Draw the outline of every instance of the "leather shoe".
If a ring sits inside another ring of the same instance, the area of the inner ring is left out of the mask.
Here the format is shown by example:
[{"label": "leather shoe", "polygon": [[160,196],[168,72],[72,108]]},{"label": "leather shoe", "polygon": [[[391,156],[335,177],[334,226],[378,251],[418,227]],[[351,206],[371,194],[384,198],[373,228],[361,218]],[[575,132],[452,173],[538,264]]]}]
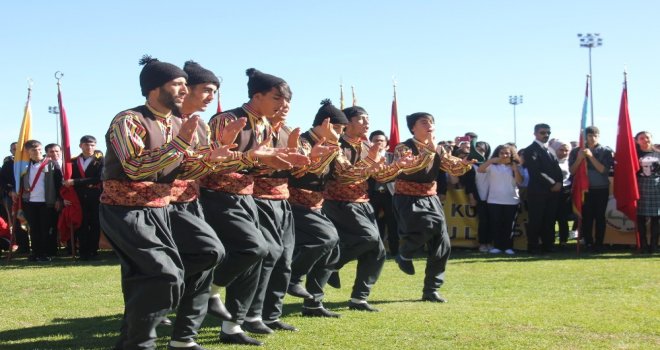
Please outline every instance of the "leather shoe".
[{"label": "leather shoe", "polygon": [[245,321],[241,326],[242,329],[248,332],[258,334],[272,334],[273,330],[266,325],[260,320],[256,320],[258,321]]},{"label": "leather shoe", "polygon": [[447,301],[446,299],[442,297],[439,293],[435,292],[432,292],[428,293],[424,293],[422,297],[422,301],[427,301],[441,303],[446,303]]},{"label": "leather shoe", "polygon": [[228,344],[247,345],[262,346],[263,343],[254,338],[250,337],[244,333],[228,334],[221,331],[219,337],[220,341],[223,343]]},{"label": "leather shoe", "polygon": [[198,344],[194,344],[193,346],[187,347],[175,347],[168,344],[168,350],[206,350],[208,349],[204,348]]},{"label": "leather shoe", "polygon": [[207,313],[222,320],[227,321],[232,321],[232,316],[226,308],[222,302],[219,297],[210,297],[208,301],[208,309]]},{"label": "leather shoe", "polygon": [[363,303],[355,303],[351,301],[349,301],[348,308],[350,310],[360,311],[375,312],[379,312],[380,310],[373,307],[369,304],[367,302]]},{"label": "leather shoe", "polygon": [[292,296],[305,299],[311,299],[314,297],[300,284],[289,284],[288,288],[287,293]]},{"label": "leather shoe", "polygon": [[162,325],[168,326],[172,326],[173,323],[172,322],[169,318],[166,317],[162,320],[161,320],[159,324]]},{"label": "leather shoe", "polygon": [[341,287],[341,282],[340,278],[339,273],[338,271],[333,271],[330,275],[328,279],[327,284],[336,289],[340,289]]},{"label": "leather shoe", "polygon": [[396,262],[400,270],[405,273],[409,275],[414,275],[415,273],[415,269],[412,260],[405,260],[399,255],[397,255],[395,259]]},{"label": "leather shoe", "polygon": [[276,331],[279,330],[297,332],[298,330],[297,328],[289,324],[285,323],[281,321],[275,321],[273,322],[265,324],[271,329]]},{"label": "leather shoe", "polygon": [[303,307],[302,312],[302,316],[309,317],[320,317],[335,318],[339,318],[341,315],[337,313],[332,312],[328,310],[323,307],[315,308],[309,308]]}]

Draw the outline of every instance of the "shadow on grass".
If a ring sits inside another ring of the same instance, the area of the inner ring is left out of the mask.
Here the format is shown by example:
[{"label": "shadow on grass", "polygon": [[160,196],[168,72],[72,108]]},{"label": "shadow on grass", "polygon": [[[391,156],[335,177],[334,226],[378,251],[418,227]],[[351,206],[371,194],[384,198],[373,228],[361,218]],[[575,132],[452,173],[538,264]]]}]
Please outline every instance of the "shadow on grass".
[{"label": "shadow on grass", "polygon": [[59,318],[53,319],[51,324],[30,327],[21,329],[0,331],[0,348],[4,350],[43,349],[112,349],[118,337],[118,330],[122,315],[112,315],[95,317],[66,319]]},{"label": "shadow on grass", "polygon": [[99,253],[99,255],[92,260],[85,261],[78,259],[74,259],[70,256],[60,254],[49,262],[36,262],[28,261],[27,256],[25,254],[13,256],[11,260],[8,263],[5,255],[0,262],[0,268],[5,269],[19,269],[30,268],[30,269],[43,267],[54,268],[64,268],[72,266],[110,266],[115,265],[119,266],[119,262],[114,252],[112,251],[104,251]]},{"label": "shadow on grass", "polygon": [[[495,262],[517,262],[547,260],[573,260],[578,259],[601,260],[621,259],[626,260],[631,260],[657,258],[659,254],[652,254],[638,253],[627,246],[611,246],[606,248],[600,252],[595,252],[587,251],[584,246],[578,254],[575,243],[561,248],[557,247],[555,251],[550,253],[529,254],[525,251],[517,251],[515,255],[481,253],[474,249],[458,248],[453,248],[450,259],[453,264],[461,264],[490,261]],[[421,258],[426,257],[422,254],[418,254],[414,258]]]}]

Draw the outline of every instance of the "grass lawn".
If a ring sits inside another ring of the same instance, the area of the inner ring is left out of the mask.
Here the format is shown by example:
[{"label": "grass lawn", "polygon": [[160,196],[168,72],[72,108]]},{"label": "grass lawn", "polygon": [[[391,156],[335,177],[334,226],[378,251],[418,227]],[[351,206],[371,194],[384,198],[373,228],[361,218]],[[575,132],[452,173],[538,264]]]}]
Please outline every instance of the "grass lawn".
[{"label": "grass lawn", "polygon": [[[287,296],[284,321],[299,327],[300,332],[258,336],[271,349],[584,349],[660,349],[660,255],[640,255],[621,250],[596,255],[584,254],[577,257],[574,251],[533,258],[523,253],[513,257],[486,255],[464,250],[455,250],[447,268],[446,284],[441,291],[450,303],[436,304],[420,302],[424,265],[424,259],[415,260],[416,276],[405,276],[391,259],[387,261],[380,279],[374,288],[370,302],[382,312],[372,313],[349,311],[347,305],[356,263],[349,264],[341,271],[342,289],[327,288],[326,307],[343,315],[339,320],[300,317],[301,301]],[[118,263],[112,252],[104,252],[101,260],[92,262],[74,262],[69,258],[59,258],[50,263],[29,263],[22,257],[0,265],[0,349],[109,349],[114,345],[123,309]],[[197,341],[208,349],[233,348],[218,342],[219,321],[208,316]],[[165,348],[171,327],[159,326],[159,348]]]}]

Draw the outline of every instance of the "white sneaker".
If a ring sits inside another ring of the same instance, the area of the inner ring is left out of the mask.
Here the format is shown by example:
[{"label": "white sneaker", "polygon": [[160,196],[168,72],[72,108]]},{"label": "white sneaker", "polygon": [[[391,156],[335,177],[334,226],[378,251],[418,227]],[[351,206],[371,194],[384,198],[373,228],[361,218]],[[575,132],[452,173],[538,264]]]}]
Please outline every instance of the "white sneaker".
[{"label": "white sneaker", "polygon": [[573,230],[572,230],[570,231],[569,232],[568,239],[573,240],[577,238],[577,231]]},{"label": "white sneaker", "polygon": [[515,251],[511,249],[507,249],[506,251],[505,249],[505,253],[509,255],[515,255]]},{"label": "white sneaker", "polygon": [[493,248],[489,250],[489,253],[494,254],[498,254],[503,252],[499,249],[497,248]]},{"label": "white sneaker", "polygon": [[479,252],[484,253],[488,252],[489,249],[487,245],[483,244],[479,246]]}]

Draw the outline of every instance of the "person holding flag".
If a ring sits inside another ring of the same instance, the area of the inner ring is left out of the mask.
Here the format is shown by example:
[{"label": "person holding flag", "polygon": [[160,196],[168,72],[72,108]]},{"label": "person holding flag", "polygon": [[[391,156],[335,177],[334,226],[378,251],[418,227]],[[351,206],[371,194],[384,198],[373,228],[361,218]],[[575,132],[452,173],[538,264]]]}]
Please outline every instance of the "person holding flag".
[{"label": "person holding flag", "polygon": [[64,186],[74,188],[81,204],[82,218],[81,224],[74,237],[79,243],[79,256],[82,261],[93,259],[98,255],[100,232],[100,226],[98,214],[99,202],[101,191],[101,177],[103,169],[103,156],[95,154],[96,144],[96,138],[90,135],[86,135],[80,138],[79,146],[81,149],[81,154],[71,159],[73,165],[71,178],[63,182]]},{"label": "person holding flag", "polygon": [[[575,175],[582,162],[586,162],[588,182],[589,186],[582,205],[582,217],[580,231],[587,247],[595,252],[601,251],[603,245],[606,226],[605,213],[609,197],[609,173],[614,161],[613,152],[609,147],[600,145],[598,141],[600,134],[599,129],[595,126],[590,126],[585,129],[586,139],[586,147],[578,148],[572,150],[569,156],[569,163],[571,175]],[[595,242],[593,232],[594,226],[595,222]]]}]

